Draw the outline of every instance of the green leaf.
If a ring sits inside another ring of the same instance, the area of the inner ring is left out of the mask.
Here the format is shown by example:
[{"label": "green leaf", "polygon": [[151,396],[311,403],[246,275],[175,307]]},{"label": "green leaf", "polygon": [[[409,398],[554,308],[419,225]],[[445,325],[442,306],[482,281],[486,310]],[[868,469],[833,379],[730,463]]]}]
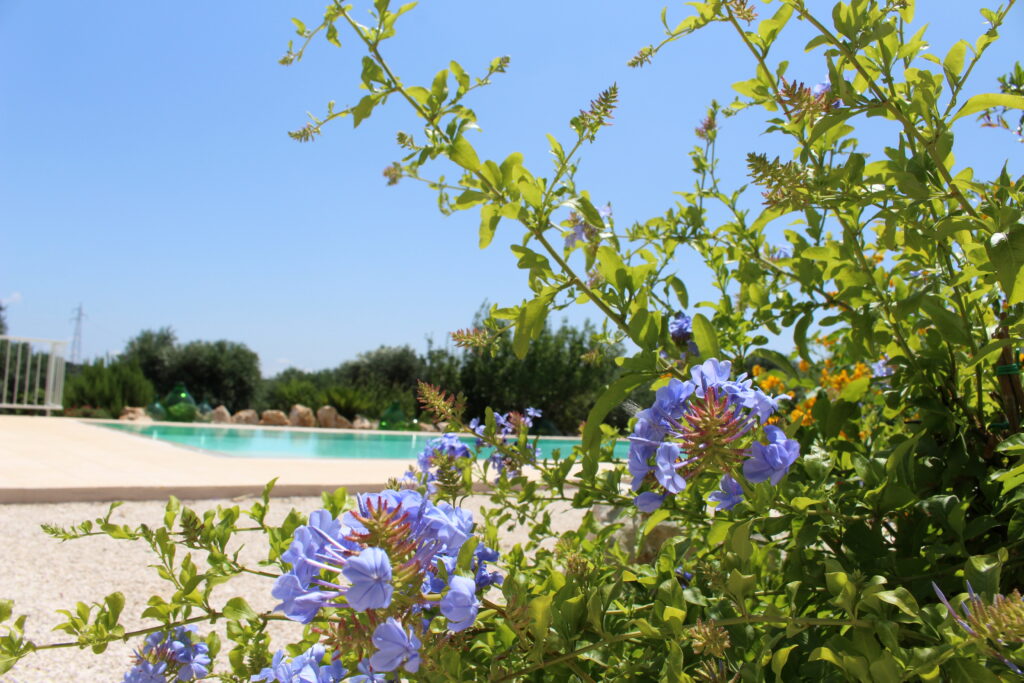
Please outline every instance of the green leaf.
[{"label": "green leaf", "polygon": [[698,313],[693,316],[692,321],[692,328],[694,339],[702,358],[719,358],[721,351],[715,330],[710,321],[703,315]]},{"label": "green leaf", "polygon": [[642,532],[642,536],[645,537],[651,533],[658,525],[670,516],[670,512],[665,508],[659,508],[652,513],[644,525]]},{"label": "green leaf", "polygon": [[963,117],[985,110],[997,107],[1003,107],[1015,109],[1024,109],[1024,96],[994,93],[987,93],[973,96],[964,103],[950,122],[951,123]]},{"label": "green leaf", "polygon": [[530,620],[530,630],[539,646],[543,646],[551,620],[551,609],[552,595],[540,595],[531,600],[528,606],[528,613]]},{"label": "green leaf", "polygon": [[672,274],[667,280],[669,286],[673,289],[680,304],[680,307],[684,309],[688,307],[688,293],[684,283],[679,278]]},{"label": "green leaf", "polygon": [[737,555],[742,562],[746,562],[751,557],[754,547],[750,539],[750,528],[751,522],[749,521],[735,526],[731,529],[729,544],[729,549]]},{"label": "green leaf", "polygon": [[291,18],[292,23],[295,25],[297,34],[301,36],[305,36],[306,32],[306,26],[302,21],[297,18]]},{"label": "green leaf", "polygon": [[782,680],[782,672],[788,660],[790,652],[798,646],[792,645],[780,649],[774,652],[772,656],[771,665],[772,671],[776,676],[776,680],[781,681]]},{"label": "green leaf", "polygon": [[1024,228],[1018,228],[1007,232],[1001,232],[994,234],[986,245],[986,250],[990,260],[995,269],[997,278],[1011,304],[1019,303],[1024,300],[1024,276],[1021,271],[1024,266]]},{"label": "green leaf", "polygon": [[848,383],[843,389],[839,397],[844,401],[855,403],[861,400],[869,388],[870,382],[870,377],[862,377]]},{"label": "green leaf", "polygon": [[467,574],[471,572],[471,567],[474,557],[474,553],[480,541],[480,536],[474,535],[465,541],[460,549],[456,564],[457,571]]},{"label": "green leaf", "polygon": [[943,66],[951,83],[957,82],[964,66],[964,61],[969,44],[965,40],[960,40],[952,46],[943,61]]},{"label": "green leaf", "polygon": [[604,221],[597,210],[587,197],[581,195],[567,202],[567,205],[576,209],[587,223],[593,227],[600,229],[605,229]]},{"label": "green leaf", "polygon": [[756,586],[756,578],[753,574],[747,575],[740,572],[736,569],[732,569],[727,579],[726,584],[727,591],[734,597],[739,605],[742,605],[745,598],[753,593]]},{"label": "green leaf", "polygon": [[487,248],[491,242],[496,232],[496,229],[500,220],[499,207],[493,204],[486,204],[481,209],[481,219],[479,231],[479,245],[481,249]]},{"label": "green leaf", "polygon": [[636,373],[631,373],[621,377],[614,382],[602,393],[588,413],[582,439],[584,448],[592,458],[588,457],[584,462],[583,476],[586,480],[596,475],[598,447],[600,443],[601,429],[601,423],[611,410],[622,403],[631,392],[646,381],[649,377]]},{"label": "green leaf", "polygon": [[763,347],[752,350],[747,356],[759,356],[774,363],[779,371],[790,377],[794,375],[794,371],[791,361],[785,356],[777,351]]},{"label": "green leaf", "polygon": [[351,109],[351,113],[353,117],[353,126],[358,127],[360,123],[371,115],[377,103],[377,97],[374,95],[365,95],[356,106]]},{"label": "green leaf", "polygon": [[244,599],[240,597],[236,597],[229,600],[225,605],[222,611],[225,617],[232,620],[247,621],[258,619],[258,615]]},{"label": "green leaf", "polygon": [[474,148],[463,136],[459,136],[452,144],[449,148],[448,153],[449,158],[455,163],[461,167],[471,172],[476,172],[480,167],[480,162]]},{"label": "green leaf", "polygon": [[905,588],[901,586],[893,590],[876,592],[873,596],[898,608],[900,611],[916,620],[919,620],[919,608],[917,603],[912,594]]},{"label": "green leaf", "polygon": [[518,359],[524,358],[528,350],[530,340],[535,337],[544,324],[547,313],[547,305],[550,297],[538,297],[526,303],[520,310],[513,337],[512,350]]},{"label": "green leaf", "polygon": [[966,346],[970,343],[970,339],[965,329],[962,319],[954,313],[948,310],[938,298],[931,296],[922,297],[920,304],[938,330],[947,341]]},{"label": "green leaf", "polygon": [[810,357],[807,345],[807,332],[809,327],[813,320],[813,314],[809,312],[801,317],[794,327],[794,343],[796,344],[799,354],[803,360],[810,362]]}]

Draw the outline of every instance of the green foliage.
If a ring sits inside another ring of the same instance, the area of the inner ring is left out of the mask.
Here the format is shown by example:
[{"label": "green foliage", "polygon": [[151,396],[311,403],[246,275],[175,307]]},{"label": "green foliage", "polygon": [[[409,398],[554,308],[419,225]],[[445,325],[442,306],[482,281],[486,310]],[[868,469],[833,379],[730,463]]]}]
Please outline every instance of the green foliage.
[{"label": "green foliage", "polygon": [[[622,352],[621,347],[601,348],[599,354],[592,353],[594,329],[588,324],[579,330],[564,323],[555,330],[546,325],[531,342],[526,354],[521,358],[517,357],[511,333],[504,333],[498,337],[489,353],[466,353],[457,383],[441,384],[444,388],[466,394],[468,415],[483,416],[488,406],[499,412],[520,411],[530,406],[542,409],[549,433],[575,434],[596,399],[617,374],[614,358]],[[626,413],[619,413],[618,418],[619,426],[625,426]]]},{"label": "green foliage", "polygon": [[197,400],[215,406],[223,404],[231,411],[241,410],[251,405],[261,378],[258,355],[242,343],[221,340],[213,342],[194,341],[184,345],[176,350],[171,368],[175,381],[183,382]]},{"label": "green foliage", "polygon": [[177,344],[176,335],[169,326],[156,330],[145,330],[129,341],[121,357],[125,361],[137,364],[159,393],[170,391],[176,382],[184,382],[192,394],[200,401],[214,406],[224,404],[231,412],[247,408],[252,404],[261,380],[258,355],[243,344],[224,340],[211,342],[195,341],[182,345]]},{"label": "green foliage", "polygon": [[63,400],[66,414],[70,416],[77,415],[84,417],[118,417],[125,406],[144,406],[150,403],[155,395],[154,388],[137,365],[121,360],[116,360],[108,364],[105,360],[99,359],[91,363],[83,364],[68,374],[66,381]]},{"label": "green foliage", "polygon": [[158,393],[163,394],[170,390],[177,379],[174,372],[175,357],[177,349],[176,335],[170,327],[164,327],[157,330],[144,330],[129,341],[121,355],[122,360],[138,365],[144,374],[153,384]]},{"label": "green foliage", "polygon": [[0,335],[6,335],[8,329],[6,320],[5,315],[5,308],[2,302],[0,302]]}]

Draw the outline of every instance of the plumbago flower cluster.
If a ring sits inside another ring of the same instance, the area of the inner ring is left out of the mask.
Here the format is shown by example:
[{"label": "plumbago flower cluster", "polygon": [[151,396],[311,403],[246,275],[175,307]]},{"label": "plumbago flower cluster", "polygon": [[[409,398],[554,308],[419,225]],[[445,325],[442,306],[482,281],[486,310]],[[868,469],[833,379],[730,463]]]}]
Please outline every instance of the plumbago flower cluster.
[{"label": "plumbago flower cluster", "polygon": [[196,638],[196,628],[192,626],[179,626],[170,631],[163,631],[150,634],[146,637],[142,649],[135,652],[135,664],[124,676],[123,683],[165,683],[169,681],[192,681],[205,678],[209,674],[211,661],[207,644]]},{"label": "plumbago flower cluster", "polygon": [[294,621],[315,625],[324,640],[291,660],[282,651],[276,654],[272,664],[253,679],[270,682],[313,681],[324,683],[341,680],[347,673],[345,663],[361,672],[350,680],[384,680],[375,675],[401,670],[415,674],[421,665],[424,645],[430,651],[447,643],[474,624],[485,589],[502,581],[501,575],[488,570],[487,563],[498,560],[498,553],[480,542],[471,513],[446,502],[435,502],[418,490],[406,489],[359,495],[356,508],[337,519],[324,509],[312,513],[307,524],[296,529],[291,545],[281,557],[293,567],[275,582],[272,594],[282,602],[275,608]]},{"label": "plumbago flower cluster", "polygon": [[[646,513],[661,507],[667,496],[682,492],[690,481],[707,472],[721,475],[720,488],[709,497],[722,510],[732,509],[743,497],[743,486],[735,476],[741,471],[747,482],[754,484],[767,481],[776,486],[800,454],[798,441],[788,439],[782,429],[766,423],[786,396],[771,397],[758,388],[744,374],[730,381],[731,363],[710,359],[691,369],[692,380],[682,381],[674,378],[657,391],[654,405],[638,414],[631,440],[628,467],[633,476],[632,489],[640,493],[635,497],[635,505]],[[747,444],[758,429],[763,432],[768,441]]]},{"label": "plumbago flower cluster", "polygon": [[[494,432],[488,445],[487,423],[475,417],[467,426],[476,436],[474,452],[457,434],[447,433],[430,441],[417,457],[417,467],[411,467],[403,476],[400,485],[407,488],[424,487],[427,493],[432,495],[438,492],[439,486],[450,495],[468,483],[464,475],[466,466],[474,462],[478,453],[489,445],[506,445],[527,435],[535,419],[541,417],[543,411],[529,407],[522,413],[512,411],[504,414],[493,412]],[[508,449],[494,447],[486,461],[497,473],[498,477],[514,478],[519,475],[523,460],[532,461],[540,454],[538,448],[525,442],[513,457]]]}]

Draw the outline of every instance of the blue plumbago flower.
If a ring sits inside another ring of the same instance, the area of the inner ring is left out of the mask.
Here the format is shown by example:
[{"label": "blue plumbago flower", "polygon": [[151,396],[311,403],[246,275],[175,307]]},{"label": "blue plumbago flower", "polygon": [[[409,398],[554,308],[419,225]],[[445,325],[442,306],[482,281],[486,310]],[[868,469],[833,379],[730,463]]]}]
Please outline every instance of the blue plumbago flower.
[{"label": "blue plumbago flower", "polygon": [[718,503],[717,509],[724,510],[729,510],[743,499],[743,490],[741,485],[731,475],[723,475],[720,484],[720,490],[715,491],[709,496],[709,500]]},{"label": "blue plumbago flower", "polygon": [[196,637],[196,628],[192,626],[180,626],[168,631],[161,631],[150,634],[146,637],[142,650],[135,653],[135,664],[123,679],[123,683],[165,683],[170,680],[181,681],[192,681],[204,678],[209,674],[211,661],[207,644]]},{"label": "blue plumbago flower", "polygon": [[272,590],[272,596],[282,601],[275,607],[276,611],[283,612],[287,618],[302,623],[310,623],[322,608],[340,595],[340,591],[321,591],[311,587],[310,582],[304,582],[291,571],[278,577]]},{"label": "blue plumbago flower", "polygon": [[359,662],[357,666],[360,673],[347,679],[345,683],[387,683],[389,679],[386,673],[376,673],[366,660]]},{"label": "blue plumbago flower", "polygon": [[[343,514],[337,529],[320,515],[310,516],[317,526],[311,527],[324,541],[322,545],[310,542],[308,533],[297,533],[301,541],[289,556],[303,561],[301,572],[294,569],[278,578],[273,594],[283,601],[278,607],[291,619],[310,624],[326,606],[341,612],[333,618],[351,625],[351,636],[379,649],[368,661],[373,670],[364,673],[368,676],[402,667],[411,674],[419,665],[417,633],[430,634],[429,628],[406,634],[405,625],[435,618],[439,612],[449,617],[452,630],[469,627],[475,617],[468,616],[478,602],[476,593],[502,581],[500,573],[488,571],[488,563],[498,560],[498,552],[477,542],[469,568],[474,577],[450,581],[446,578],[454,576],[459,552],[473,535],[474,523],[471,513],[446,502],[435,503],[418,491],[405,489],[357,495],[355,508]],[[369,612],[370,619],[354,618],[354,612]],[[316,572],[307,580],[310,566]],[[310,557],[310,548],[319,549]]]},{"label": "blue plumbago flower", "polygon": [[444,433],[441,437],[431,440],[418,456],[418,462],[420,469],[424,472],[429,472],[437,455],[442,453],[455,458],[471,458],[472,454],[469,449],[456,434]]},{"label": "blue plumbago flower", "polygon": [[888,357],[884,357],[870,365],[873,376],[877,378],[883,378],[891,376],[894,374],[894,370],[888,363]]},{"label": "blue plumbago flower", "polygon": [[[533,420],[541,416],[543,412],[536,408],[528,407],[524,414],[512,411],[505,414],[494,413],[496,429],[495,437],[502,443],[515,442],[519,438],[521,429],[528,429],[533,426]],[[491,454],[488,459],[491,466],[495,468],[499,479],[503,477],[517,477],[520,473],[518,467],[520,463],[509,457],[500,450],[496,449]],[[542,455],[541,450],[537,447],[528,444],[521,456],[527,462]],[[486,427],[478,418],[474,418],[468,425],[470,429],[480,437],[484,435]],[[489,445],[481,438],[477,438],[477,447],[481,448]]]},{"label": "blue plumbago flower", "polygon": [[392,570],[388,554],[381,548],[372,547],[365,549],[356,556],[349,559],[342,569],[342,574],[351,582],[345,593],[346,600],[351,607],[359,611],[384,608],[390,605],[393,592],[392,580]]},{"label": "blue plumbago flower", "polygon": [[816,97],[820,97],[824,95],[829,92],[831,88],[831,84],[828,82],[822,82],[818,83],[811,87],[810,91],[812,95]]},{"label": "blue plumbago flower", "polygon": [[263,669],[260,673],[252,677],[251,681],[263,681],[269,683],[337,683],[341,681],[347,672],[338,660],[332,661],[328,664],[323,664],[326,649],[320,644],[315,644],[305,652],[291,659],[286,659],[285,651],[279,650],[273,657],[271,666]]},{"label": "blue plumbago flower", "polygon": [[688,464],[688,460],[680,461],[680,447],[674,443],[663,443],[658,449],[655,456],[655,476],[661,485],[670,493],[677,493],[685,489],[687,480],[678,473],[679,468]]},{"label": "blue plumbago flower", "polygon": [[147,661],[140,661],[133,666],[124,676],[122,683],[167,683],[167,671],[168,667],[166,662],[159,662],[155,663]]},{"label": "blue plumbago flower", "polygon": [[371,642],[378,649],[370,658],[370,665],[373,669],[385,672],[393,671],[400,667],[410,673],[417,673],[420,662],[420,641],[412,631],[404,629],[401,623],[390,616],[386,621],[378,625],[374,631]]},{"label": "blue plumbago flower", "polygon": [[640,417],[635,424],[634,431],[630,438],[631,444],[627,464],[629,470],[633,477],[632,487],[634,491],[638,490],[647,476],[654,470],[649,461],[665,437],[667,432],[657,422]]},{"label": "blue plumbago flower", "polygon": [[565,237],[564,250],[570,250],[578,243],[586,242],[585,224],[581,222],[577,222],[573,226],[570,232]]},{"label": "blue plumbago flower", "polygon": [[683,312],[679,312],[676,316],[669,321],[669,332],[670,336],[677,346],[686,349],[686,354],[695,356],[699,355],[699,349],[693,339],[692,326],[692,318]]},{"label": "blue plumbago flower", "polygon": [[652,512],[660,507],[663,501],[665,496],[652,492],[648,491],[640,494],[635,498],[634,503],[641,512],[648,513]]},{"label": "blue plumbago flower", "polygon": [[[653,406],[638,413],[631,439],[631,446],[627,466],[633,477],[632,487],[635,492],[651,485],[651,496],[637,495],[635,504],[654,510],[660,502],[654,496],[679,493],[685,489],[688,481],[706,472],[732,476],[742,468],[745,474],[752,482],[770,479],[776,485],[799,454],[797,442],[785,439],[783,431],[764,423],[776,412],[780,398],[767,395],[743,375],[734,380],[730,380],[731,362],[710,359],[691,369],[691,381],[671,380],[657,391]],[[712,498],[723,509],[732,508],[735,489],[724,489]],[[756,431],[763,430],[768,439],[768,444],[750,444]]]},{"label": "blue plumbago flower", "polygon": [[769,479],[772,485],[776,486],[799,456],[799,442],[787,438],[782,430],[772,425],[765,426],[765,432],[769,439],[769,444],[753,443],[749,452],[750,458],[743,463],[743,473],[745,478],[752,483],[759,483]]},{"label": "blue plumbago flower", "polygon": [[475,621],[480,605],[479,601],[476,595],[477,585],[474,579],[461,576],[451,576],[448,591],[442,599],[440,605],[441,612],[448,620],[450,630],[458,632],[469,628]]}]

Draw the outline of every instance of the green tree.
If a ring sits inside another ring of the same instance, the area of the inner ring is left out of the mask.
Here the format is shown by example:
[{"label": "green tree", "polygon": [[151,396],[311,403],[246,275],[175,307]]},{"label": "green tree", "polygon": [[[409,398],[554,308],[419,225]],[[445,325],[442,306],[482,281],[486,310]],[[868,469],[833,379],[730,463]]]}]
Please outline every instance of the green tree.
[{"label": "green tree", "polygon": [[0,335],[4,335],[7,334],[7,325],[5,317],[5,308],[2,302],[0,302]]},{"label": "green tree", "polygon": [[593,328],[588,322],[581,328],[575,328],[563,322],[556,330],[547,325],[531,343],[525,357],[518,358],[513,348],[511,334],[504,333],[490,353],[467,353],[460,374],[460,389],[467,396],[467,414],[481,417],[488,406],[499,412],[526,410],[527,406],[542,409],[545,422],[560,433],[575,434],[593,402],[616,376],[615,356],[623,353],[620,347],[605,348],[602,354],[594,353]]},{"label": "green tree", "polygon": [[206,402],[215,406],[221,404],[234,411],[249,407],[252,403],[261,378],[258,355],[244,344],[223,340],[213,342],[194,341],[178,348],[173,355],[169,371],[174,380],[184,382],[192,395],[200,402]]},{"label": "green tree", "polygon": [[124,361],[136,364],[153,384],[157,392],[162,395],[171,389],[176,380],[172,371],[175,361],[177,339],[173,330],[169,325],[155,330],[144,330],[128,342],[121,356]]}]

